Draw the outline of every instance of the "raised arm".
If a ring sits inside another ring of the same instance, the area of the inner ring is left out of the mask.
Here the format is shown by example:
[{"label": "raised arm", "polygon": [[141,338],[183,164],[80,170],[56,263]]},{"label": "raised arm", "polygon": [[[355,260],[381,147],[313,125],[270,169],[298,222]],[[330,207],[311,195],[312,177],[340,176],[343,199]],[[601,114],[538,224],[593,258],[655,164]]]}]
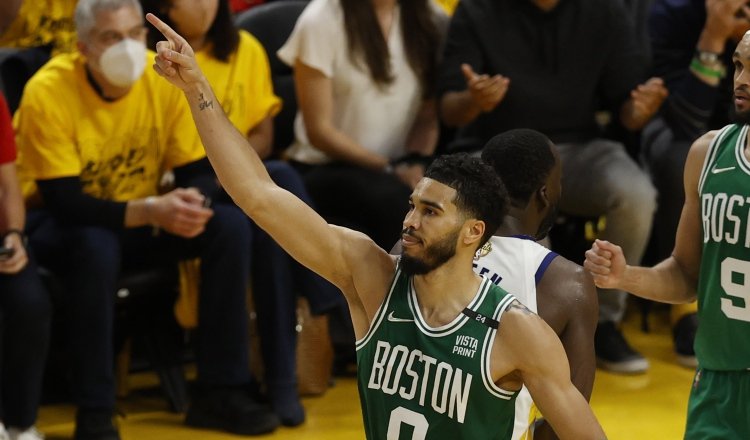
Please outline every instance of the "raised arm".
[{"label": "raised arm", "polygon": [[[570,380],[587,401],[590,398],[594,382],[596,366],[594,347],[594,336],[598,315],[598,301],[595,287],[591,276],[580,266],[562,257],[557,257],[552,262],[537,287],[538,309],[539,316],[548,324],[559,337],[567,356],[570,369]],[[543,423],[534,430],[534,440],[544,440],[557,438],[548,423]]]},{"label": "raised arm", "polygon": [[[722,80],[724,64],[731,58],[731,51],[727,51],[727,43],[731,41],[738,29],[747,29],[750,12],[745,0],[706,0],[702,2],[677,2],[666,0],[654,1],[648,24],[653,56],[653,74],[663,78],[670,93],[662,110],[665,119],[674,134],[675,139],[691,141],[698,138],[708,130],[717,105],[721,100],[722,95],[728,96],[729,79]],[[701,56],[696,56],[697,51],[717,54],[717,60],[701,60]],[[722,113],[727,109],[721,108]]]},{"label": "raised arm", "polygon": [[561,440],[572,439],[578,440],[593,439],[600,440],[606,437],[586,400],[571,382],[567,359],[563,348],[556,334],[543,320],[518,302],[514,302],[503,315],[492,355],[492,372],[516,371],[528,389],[535,403]]},{"label": "raised arm", "polygon": [[698,192],[698,180],[710,143],[717,132],[711,132],[699,138],[692,146],[687,157],[684,174],[685,200],[676,235],[675,247],[671,256],[652,268],[637,267],[627,265],[620,247],[609,242],[597,240],[587,252],[584,267],[591,272],[597,285],[602,288],[616,288],[628,291],[639,297],[667,303],[687,303],[695,300],[697,283],[701,257],[701,247],[700,202]]},{"label": "raised arm", "polygon": [[[248,146],[246,137],[238,132],[220,107],[209,84],[196,64],[193,51],[183,38],[151,13],[146,17],[168,40],[157,43],[156,71],[183,91],[189,102],[191,111],[208,156],[223,186],[238,205],[265,231],[296,259],[340,288],[347,297],[350,307],[359,305],[362,297],[367,315],[373,315],[386,291],[395,268],[393,259],[365,236],[346,229],[328,225],[317,213],[296,197],[274,184],[254,150]],[[355,318],[355,328],[359,324]],[[353,318],[357,312],[352,310]]]}]

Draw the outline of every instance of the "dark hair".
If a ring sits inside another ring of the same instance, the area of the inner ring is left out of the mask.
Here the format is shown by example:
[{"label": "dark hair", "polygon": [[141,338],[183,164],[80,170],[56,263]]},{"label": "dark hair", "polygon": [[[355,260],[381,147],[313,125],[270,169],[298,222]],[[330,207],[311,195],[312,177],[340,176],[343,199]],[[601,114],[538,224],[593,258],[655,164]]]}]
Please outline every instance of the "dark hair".
[{"label": "dark hair", "polygon": [[496,231],[502,222],[508,207],[508,195],[503,183],[493,169],[478,158],[465,153],[458,153],[438,157],[425,172],[425,177],[439,182],[456,190],[455,205],[469,217],[475,218],[485,222],[486,228],[479,247],[484,244]]},{"label": "dark hair", "polygon": [[[367,0],[340,0],[343,13],[350,58],[356,62],[361,57],[369,68],[370,74],[375,82],[382,85],[391,83],[393,78],[390,66],[390,56],[386,40],[380,27],[372,3]],[[401,30],[404,40],[405,53],[409,64],[421,81],[424,94],[428,96],[432,93],[438,53],[440,34],[428,0],[399,0],[401,19]]]},{"label": "dark hair", "polygon": [[481,157],[484,162],[493,167],[496,173],[503,181],[514,205],[525,207],[533,193],[543,186],[555,164],[555,158],[552,151],[552,143],[546,136],[537,131],[529,129],[514,129],[497,135],[488,141],[482,150]]},{"label": "dark hair", "polygon": [[[239,44],[239,31],[234,23],[229,5],[228,0],[219,0],[217,14],[211,26],[207,31],[206,42],[211,44],[211,55],[220,61],[227,62],[231,54],[235,52]],[[169,17],[169,10],[171,7],[172,0],[140,0],[144,11],[144,14],[150,12],[156,15],[171,27],[179,31]],[[148,45],[153,49],[157,42],[163,39],[161,33],[152,26],[148,26]]]}]

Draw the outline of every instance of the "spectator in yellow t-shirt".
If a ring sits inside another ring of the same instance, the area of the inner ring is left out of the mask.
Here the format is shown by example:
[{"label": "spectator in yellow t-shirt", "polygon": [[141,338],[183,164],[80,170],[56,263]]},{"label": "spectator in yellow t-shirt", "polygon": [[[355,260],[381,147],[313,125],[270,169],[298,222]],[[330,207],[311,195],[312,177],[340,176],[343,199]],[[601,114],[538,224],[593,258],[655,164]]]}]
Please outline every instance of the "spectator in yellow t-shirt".
[{"label": "spectator in yellow t-shirt", "polygon": [[[198,5],[194,2],[185,0],[140,0],[146,12],[152,12],[164,18],[189,40],[196,53],[196,58],[202,70],[213,86],[218,100],[236,128],[246,136],[260,157],[267,159],[271,152],[273,141],[273,117],[280,111],[281,103],[273,91],[267,54],[259,42],[248,32],[237,29],[233,22],[227,0],[205,0]],[[297,395],[296,372],[296,297],[298,293],[309,300],[313,312],[321,312],[340,302],[338,290],[317,275],[300,265],[284,252],[265,232],[253,224],[253,245],[252,272],[259,275],[253,277],[253,296],[258,318],[258,326],[265,369],[265,383],[274,409],[284,425],[293,426],[304,422],[304,412]],[[277,160],[265,160],[266,169],[277,184],[310,204],[310,198],[298,173],[288,163]],[[153,46],[161,37],[156,28],[150,28],[150,42]]]},{"label": "spectator in yellow t-shirt", "polygon": [[[248,279],[251,232],[245,216],[235,205],[219,203],[207,208],[205,195],[216,191],[215,180],[181,94],[144,66],[154,55],[146,52],[146,29],[138,0],[80,0],[75,12],[79,51],[54,57],[28,83],[15,118],[20,159],[19,168],[27,198],[36,209],[29,212],[28,226],[30,241],[41,263],[61,278],[66,288],[74,401],[78,405],[75,439],[120,439],[111,419],[114,403],[112,328],[116,281],[120,272],[200,257],[201,263],[199,322],[196,339],[197,383],[186,418],[187,425],[230,431],[239,434],[258,434],[271,431],[279,424],[276,415],[255,401],[246,390],[249,380],[247,319],[245,293]],[[160,196],[156,190],[164,169],[174,169],[177,188]]]},{"label": "spectator in yellow t-shirt", "polygon": [[11,113],[16,110],[26,81],[53,55],[72,51],[75,47],[75,31],[73,21],[73,16],[77,0],[2,0],[0,4],[0,48],[15,48],[3,55],[3,72],[12,72],[12,75],[5,77],[2,85]]},{"label": "spectator in yellow t-shirt", "polygon": [[77,0],[4,0],[0,12],[0,47],[15,47],[24,48],[47,47],[52,50],[53,54],[68,52],[75,50],[75,41],[76,35],[73,17]]}]

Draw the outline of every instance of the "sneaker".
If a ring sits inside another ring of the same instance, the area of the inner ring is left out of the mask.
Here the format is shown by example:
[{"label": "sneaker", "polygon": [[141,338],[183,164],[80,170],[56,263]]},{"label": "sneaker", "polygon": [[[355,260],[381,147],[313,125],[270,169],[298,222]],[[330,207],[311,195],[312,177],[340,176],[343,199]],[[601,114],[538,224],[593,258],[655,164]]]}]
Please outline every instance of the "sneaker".
[{"label": "sneaker", "polygon": [[620,331],[616,326],[614,322],[608,321],[598,324],[595,334],[595,348],[597,359],[597,366],[605,370],[616,373],[633,374],[637,374],[646,372],[649,366],[648,362],[642,355],[631,348]]},{"label": "sneaker", "polygon": [[113,412],[110,410],[92,410],[79,408],[76,417],[76,424],[74,436],[74,440],[120,440],[119,432],[113,421]]},{"label": "sneaker", "polygon": [[7,431],[10,440],[44,440],[44,435],[40,432],[33,426],[23,430],[11,427]]},{"label": "sneaker", "polygon": [[688,368],[695,369],[698,365],[693,346],[698,325],[698,318],[696,313],[691,313],[684,316],[677,322],[673,328],[673,340],[678,364]]},{"label": "sneaker", "polygon": [[293,427],[301,425],[305,419],[305,413],[299,397],[296,384],[291,386],[283,386],[273,387],[269,392],[271,399],[272,407],[274,411],[279,418],[282,426]]},{"label": "sneaker", "polygon": [[279,425],[280,421],[271,409],[253,399],[244,387],[197,387],[194,394],[185,419],[185,425],[200,428],[221,430],[240,435],[258,435],[273,432]]}]

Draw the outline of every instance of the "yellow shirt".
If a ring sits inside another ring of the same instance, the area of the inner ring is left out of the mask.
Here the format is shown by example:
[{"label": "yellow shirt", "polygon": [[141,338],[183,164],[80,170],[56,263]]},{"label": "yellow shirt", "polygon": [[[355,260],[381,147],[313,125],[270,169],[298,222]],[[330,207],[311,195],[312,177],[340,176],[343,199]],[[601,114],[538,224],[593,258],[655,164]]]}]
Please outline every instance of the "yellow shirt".
[{"label": "yellow shirt", "polygon": [[203,50],[195,55],[198,64],[213,88],[218,101],[231,121],[240,132],[246,135],[259,123],[268,116],[275,116],[280,110],[282,101],[274,94],[272,84],[268,59],[265,51],[261,44],[248,32],[241,30],[238,49],[232,54],[227,62],[223,62],[211,56],[208,50]]},{"label": "yellow shirt", "polygon": [[[209,81],[219,102],[231,121],[240,132],[246,135],[259,123],[268,116],[275,116],[281,108],[281,101],[273,92],[268,59],[265,51],[261,44],[248,32],[241,30],[238,48],[225,63],[213,57],[208,47],[196,54],[197,63]],[[198,324],[198,297],[199,263],[194,260],[182,262],[180,266],[180,295],[174,307],[174,312],[177,320],[183,328],[195,328]]]},{"label": "yellow shirt", "polygon": [[6,31],[0,37],[0,47],[12,47],[27,48],[53,44],[53,54],[73,51],[75,47],[76,37],[74,21],[74,14],[77,0],[24,0],[15,19]]},{"label": "yellow shirt", "polygon": [[459,0],[436,0],[437,4],[442,7],[442,8],[448,15],[452,15],[457,5]]},{"label": "yellow shirt", "polygon": [[[34,181],[64,177],[79,176],[85,193],[98,198],[116,201],[125,201],[156,194],[159,181],[164,171],[206,157],[186,101],[180,91],[147,67],[143,75],[133,86],[127,95],[113,102],[104,101],[94,90],[86,77],[83,56],[77,53],[56,56],[38,71],[28,82],[14,120],[19,157],[18,168],[25,197],[34,205],[36,189]],[[155,53],[149,52],[146,57],[151,61]]]}]

